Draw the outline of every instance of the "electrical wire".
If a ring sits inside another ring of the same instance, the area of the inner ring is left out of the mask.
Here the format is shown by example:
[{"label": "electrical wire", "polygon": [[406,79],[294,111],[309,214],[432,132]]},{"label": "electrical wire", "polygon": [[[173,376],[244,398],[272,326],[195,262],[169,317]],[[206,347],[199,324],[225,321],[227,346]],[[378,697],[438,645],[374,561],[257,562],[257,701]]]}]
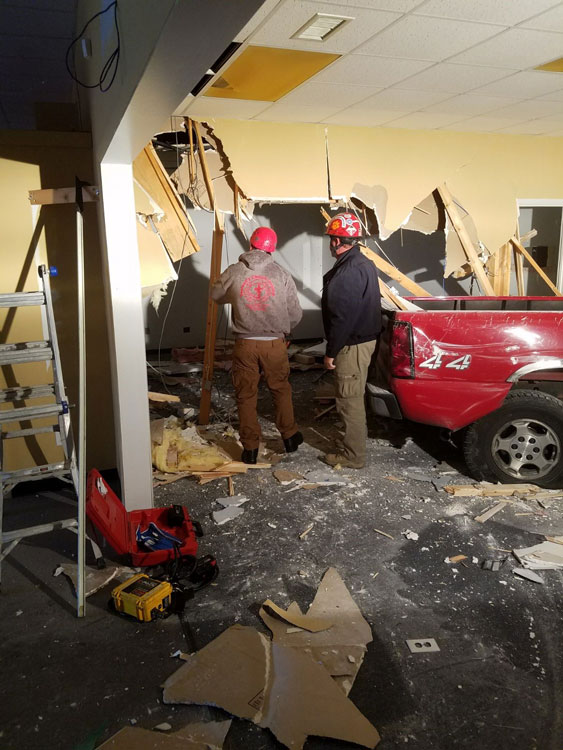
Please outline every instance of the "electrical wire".
[{"label": "electrical wire", "polygon": [[[65,59],[66,68],[68,73],[75,82],[84,88],[91,89],[97,88],[103,93],[107,92],[111,87],[115,79],[119,65],[120,53],[120,36],[117,13],[118,9],[118,4],[117,0],[113,0],[105,9],[97,13],[90,18],[75,39],[72,40],[67,49]],[[108,12],[112,7],[114,10],[114,22],[117,40],[116,47],[107,59],[103,66],[97,83],[93,84],[88,84],[80,80],[71,69],[70,62],[71,53],[74,47],[82,38],[89,25],[97,18]],[[111,72],[111,78],[106,86],[106,80]]]}]

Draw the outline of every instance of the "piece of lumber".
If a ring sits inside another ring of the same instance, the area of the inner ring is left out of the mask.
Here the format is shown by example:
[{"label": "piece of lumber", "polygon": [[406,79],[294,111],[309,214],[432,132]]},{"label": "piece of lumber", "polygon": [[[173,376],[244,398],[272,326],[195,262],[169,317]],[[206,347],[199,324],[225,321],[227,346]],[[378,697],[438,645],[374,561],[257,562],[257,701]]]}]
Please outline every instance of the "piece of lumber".
[{"label": "piece of lumber", "polygon": [[208,192],[211,210],[215,210],[215,199],[213,186],[207,164],[203,143],[200,132],[198,123],[194,121],[193,125],[196,135],[198,146],[198,152],[204,180]]},{"label": "piece of lumber", "polygon": [[232,476],[228,476],[230,477],[227,477],[228,491],[228,496],[233,497],[235,494],[234,484]]},{"label": "piece of lumber", "polygon": [[451,223],[457,234],[463,249],[470,264],[480,284],[485,295],[490,296],[495,296],[493,287],[480,260],[469,235],[462,221],[452,196],[445,184],[437,188]]},{"label": "piece of lumber", "polygon": [[176,402],[180,402],[180,398],[178,396],[170,394],[165,394],[157,392],[153,392],[149,391],[148,393],[148,397],[150,401],[163,403]]},{"label": "piece of lumber", "polygon": [[320,208],[320,212],[327,223],[330,219],[331,218],[327,211],[321,206]]},{"label": "piece of lumber", "polygon": [[138,183],[151,197],[164,213],[166,217],[154,224],[172,260],[177,261],[200,250],[196,237],[187,215],[183,202],[163,167],[153,147],[149,144],[137,157],[133,164],[133,174]]},{"label": "piece of lumber", "polygon": [[431,294],[396,268],[390,263],[378,255],[372,250],[360,244],[361,253],[373,262],[379,270],[400,284],[414,295],[418,297],[425,296],[431,296]]},{"label": "piece of lumber", "polygon": [[[76,186],[65,188],[45,189],[31,190],[28,194],[31,205],[48,205],[66,203],[74,204],[76,201]],[[100,188],[96,186],[82,186],[82,198],[83,202],[92,202],[99,201],[100,192]]]},{"label": "piece of lumber", "polygon": [[320,419],[321,417],[330,411],[336,408],[336,404],[332,403],[327,407],[320,412],[314,415],[314,420]]},{"label": "piece of lumber", "polygon": [[205,425],[209,422],[214,364],[215,341],[217,328],[218,306],[211,296],[211,288],[220,275],[223,239],[224,235],[224,225],[223,214],[215,210],[215,223],[213,235],[210,269],[206,330],[203,368],[202,375],[202,388],[200,401],[199,424]]},{"label": "piece of lumber", "polygon": [[483,523],[488,520],[497,513],[506,507],[508,503],[505,501],[500,501],[494,506],[490,508],[482,514],[478,516],[476,516],[474,520],[480,523]]},{"label": "piece of lumber", "polygon": [[510,242],[515,251],[521,254],[536,271],[553,292],[557,296],[563,296],[563,293],[560,291],[528,252],[517,238],[511,238]]},{"label": "piece of lumber", "polygon": [[379,283],[381,295],[389,302],[394,305],[400,310],[407,311],[408,309],[407,305],[398,297],[394,294],[385,282],[381,279],[379,279]]}]

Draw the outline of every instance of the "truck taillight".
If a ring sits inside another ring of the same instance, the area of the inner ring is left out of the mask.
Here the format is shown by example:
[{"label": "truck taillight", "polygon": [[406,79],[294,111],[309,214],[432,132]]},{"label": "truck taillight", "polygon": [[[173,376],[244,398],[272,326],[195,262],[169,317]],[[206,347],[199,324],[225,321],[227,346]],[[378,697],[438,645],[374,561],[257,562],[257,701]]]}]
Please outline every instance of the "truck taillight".
[{"label": "truck taillight", "polygon": [[414,361],[412,331],[411,323],[406,321],[394,321],[390,347],[391,363],[391,373],[393,377],[406,378],[414,378]]}]

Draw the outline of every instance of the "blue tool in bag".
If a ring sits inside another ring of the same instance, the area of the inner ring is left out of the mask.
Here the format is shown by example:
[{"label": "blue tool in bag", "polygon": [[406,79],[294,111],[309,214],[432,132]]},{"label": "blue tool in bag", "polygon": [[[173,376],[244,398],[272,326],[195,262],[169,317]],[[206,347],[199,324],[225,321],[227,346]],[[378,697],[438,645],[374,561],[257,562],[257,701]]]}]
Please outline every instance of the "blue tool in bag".
[{"label": "blue tool in bag", "polygon": [[141,531],[140,525],[137,527],[136,536],[137,543],[143,545],[151,550],[165,550],[183,546],[183,541],[171,534],[159,528],[154,522],[150,522],[146,530]]}]

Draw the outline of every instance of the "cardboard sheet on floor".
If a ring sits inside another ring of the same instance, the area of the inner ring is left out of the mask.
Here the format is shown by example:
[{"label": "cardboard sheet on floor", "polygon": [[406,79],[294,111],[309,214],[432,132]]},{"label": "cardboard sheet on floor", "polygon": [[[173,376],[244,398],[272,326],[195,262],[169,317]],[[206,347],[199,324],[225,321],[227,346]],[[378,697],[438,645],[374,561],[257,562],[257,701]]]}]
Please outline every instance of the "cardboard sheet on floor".
[{"label": "cardboard sheet on floor", "polygon": [[[206,471],[212,471],[225,464],[231,462],[231,458],[223,453],[220,449],[213,445],[202,444],[201,440],[187,440],[176,418],[169,418],[162,424],[155,424],[154,429],[151,424],[151,438],[152,460],[154,467],[165,473],[175,473],[187,471],[199,472]],[[160,423],[159,419],[154,421]]]},{"label": "cardboard sheet on floor", "polygon": [[270,729],[281,743],[294,750],[301,749],[309,735],[334,738],[373,749],[380,740],[377,731],[342,692],[324,668],[306,654],[271,641],[254,629],[237,625],[230,628],[197,653],[164,683],[164,703],[208,704],[221,707],[234,715],[251,720],[259,726]]},{"label": "cardboard sheet on floor", "polygon": [[233,176],[243,192],[249,199],[279,202],[322,202],[328,200],[328,183],[325,126],[319,125],[307,125],[296,123],[275,123],[257,121],[217,120],[206,120],[219,142],[231,165]]},{"label": "cardboard sheet on floor", "polygon": [[232,722],[228,721],[189,724],[178,731],[166,733],[149,730],[137,727],[125,727],[100,746],[97,750],[221,750]]}]

